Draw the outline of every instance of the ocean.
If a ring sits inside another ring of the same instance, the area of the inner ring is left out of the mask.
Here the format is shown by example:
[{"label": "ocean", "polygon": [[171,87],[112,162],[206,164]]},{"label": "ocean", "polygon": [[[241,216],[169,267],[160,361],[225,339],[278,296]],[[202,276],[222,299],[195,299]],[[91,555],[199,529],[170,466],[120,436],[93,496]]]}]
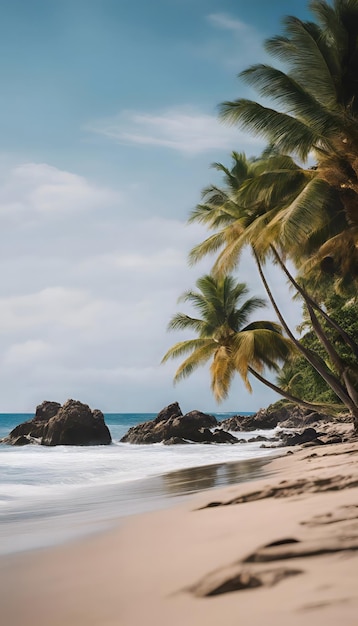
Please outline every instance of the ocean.
[{"label": "ocean", "polygon": [[[262,473],[265,459],[275,451],[260,448],[261,443],[232,444],[199,444],[166,446],[162,444],[138,445],[120,443],[120,439],[132,425],[154,418],[156,414],[105,414],[105,420],[113,439],[112,445],[80,447],[74,446],[45,447],[34,445],[19,447],[0,445],[0,555],[49,546],[114,527],[125,516],[167,506],[176,498],[183,498],[196,491],[212,488],[254,478]],[[0,414],[0,438],[5,437],[17,424],[32,418],[33,414]],[[240,438],[248,439],[255,434],[271,435],[270,431],[255,431],[255,433],[240,433]],[[215,414],[220,421],[234,413]]]}]

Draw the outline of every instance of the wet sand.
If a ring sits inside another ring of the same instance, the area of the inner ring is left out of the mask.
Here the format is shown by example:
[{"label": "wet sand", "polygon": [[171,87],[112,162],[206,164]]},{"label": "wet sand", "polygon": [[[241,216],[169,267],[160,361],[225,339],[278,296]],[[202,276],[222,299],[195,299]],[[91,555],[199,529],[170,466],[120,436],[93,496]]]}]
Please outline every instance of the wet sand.
[{"label": "wet sand", "polygon": [[25,509],[19,507],[1,516],[0,531],[0,557],[7,554],[48,547],[79,539],[85,536],[106,531],[118,526],[122,518],[141,513],[167,508],[183,501],[195,492],[211,489],[256,479],[264,474],[266,465],[271,457],[254,458],[235,462],[220,463],[172,471],[164,474],[111,485],[95,486],[79,490],[63,498],[58,497],[45,502],[34,500],[31,506],[26,505]]},{"label": "wet sand", "polygon": [[2,623],[7,626],[151,626],[214,626],[261,625],[284,626],[335,626],[339,621],[346,626],[356,626],[358,622],[358,442],[303,449],[273,461],[266,466],[269,474],[256,481],[203,492],[186,500],[176,507],[126,518],[118,529],[83,540],[49,549],[4,557],[0,560],[0,596]]}]

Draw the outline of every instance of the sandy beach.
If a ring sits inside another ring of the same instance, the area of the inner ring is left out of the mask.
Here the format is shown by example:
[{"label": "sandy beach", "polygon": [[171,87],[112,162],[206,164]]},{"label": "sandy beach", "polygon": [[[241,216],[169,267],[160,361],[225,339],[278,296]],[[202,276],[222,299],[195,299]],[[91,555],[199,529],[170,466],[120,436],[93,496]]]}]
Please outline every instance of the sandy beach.
[{"label": "sandy beach", "polygon": [[0,564],[0,591],[1,623],[5,626],[137,626],[144,624],[160,626],[203,625],[207,626],[268,625],[336,625],[338,621],[347,626],[358,625],[358,443],[352,442],[296,450],[268,463],[266,478],[197,494],[177,507],[127,518],[113,531],[54,548],[2,557]]}]

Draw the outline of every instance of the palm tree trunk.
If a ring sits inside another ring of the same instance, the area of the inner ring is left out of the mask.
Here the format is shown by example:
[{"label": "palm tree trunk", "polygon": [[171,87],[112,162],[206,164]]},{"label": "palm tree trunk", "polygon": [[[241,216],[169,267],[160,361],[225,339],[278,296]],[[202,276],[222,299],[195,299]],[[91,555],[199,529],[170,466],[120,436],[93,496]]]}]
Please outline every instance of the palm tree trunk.
[{"label": "palm tree trunk", "polygon": [[326,367],[317,357],[313,352],[303,346],[296,338],[288,326],[279,309],[264,275],[259,258],[253,246],[252,248],[253,252],[257,264],[258,270],[266,291],[273,307],[284,329],[297,348],[306,359],[326,382],[343,403],[351,412],[356,428],[358,428],[358,406],[352,399],[346,389],[341,383]]},{"label": "palm tree trunk", "polygon": [[271,249],[274,256],[281,268],[284,272],[291,283],[300,294],[308,306],[309,305],[320,313],[329,325],[341,336],[344,341],[351,349],[356,357],[358,358],[358,346],[353,339],[336,321],[331,318],[307,292],[307,291],[298,284],[283,262],[276,248],[271,244]]},{"label": "palm tree trunk", "polygon": [[[343,361],[328,338],[321,325],[313,309],[313,301],[307,293],[299,285],[292,276],[286,267],[274,246],[270,246],[276,259],[290,281],[301,295],[304,300],[305,301],[312,325],[313,330],[326,351],[338,373],[344,383],[346,391],[354,403],[354,404],[358,406],[358,393],[351,382],[347,373],[347,365]],[[322,309],[317,304],[316,308],[322,313],[323,313]],[[358,353],[358,345],[357,347],[357,355]]]},{"label": "palm tree trunk", "polygon": [[345,369],[346,365],[342,360],[327,337],[322,328],[311,306],[307,303],[307,308],[310,318],[314,332],[325,349],[331,360],[333,365],[335,366],[340,376],[342,376]]},{"label": "palm tree trunk", "polygon": [[262,383],[280,395],[284,397],[288,400],[296,404],[308,409],[316,411],[327,410],[326,406],[322,404],[309,403],[287,392],[270,381],[265,378],[255,370],[249,366],[248,370],[252,375]]}]

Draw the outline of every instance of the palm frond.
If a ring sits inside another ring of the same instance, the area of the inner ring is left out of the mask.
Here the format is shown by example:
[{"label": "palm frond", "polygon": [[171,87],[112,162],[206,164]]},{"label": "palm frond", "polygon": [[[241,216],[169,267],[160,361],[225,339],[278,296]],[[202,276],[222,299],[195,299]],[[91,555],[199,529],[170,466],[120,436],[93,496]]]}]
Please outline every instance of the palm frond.
[{"label": "palm frond", "polygon": [[305,161],[310,153],[317,145],[326,150],[331,149],[327,143],[326,138],[315,132],[304,123],[289,115],[264,106],[256,102],[244,99],[240,99],[233,102],[224,102],[221,106],[220,110],[222,118],[229,123],[234,124],[238,124],[243,128],[251,131],[256,135],[263,137],[270,142],[275,144],[282,152],[287,153],[295,154],[304,161]]},{"label": "palm frond", "polygon": [[182,341],[177,343],[169,349],[163,357],[161,363],[165,363],[170,359],[174,359],[190,352],[194,353],[197,350],[207,347],[211,345],[213,349],[217,346],[208,338],[197,338],[199,339],[194,339]]},{"label": "palm frond", "polygon": [[231,353],[226,346],[220,346],[216,351],[210,368],[211,380],[211,389],[215,399],[219,402],[227,398],[235,371],[232,359]]},{"label": "palm frond", "polygon": [[237,332],[243,330],[243,326],[246,325],[249,318],[251,314],[261,308],[266,307],[266,300],[262,298],[254,297],[245,301],[243,305],[238,309],[235,308],[233,311],[231,319],[232,319],[231,326]]},{"label": "palm frond", "polygon": [[308,92],[296,81],[289,75],[273,67],[263,64],[259,64],[250,67],[240,74],[243,79],[251,85],[257,88],[260,94],[277,102],[284,106],[285,112],[295,116],[299,120],[308,125],[318,136],[327,138],[343,130],[344,126],[344,119],[336,113],[332,105],[329,109],[324,107]]},{"label": "palm frond", "polygon": [[199,347],[180,365],[175,374],[174,379],[174,383],[176,383],[182,379],[187,377],[191,375],[194,371],[203,365],[205,365],[213,355],[213,354],[217,347],[214,341],[207,340],[206,344]]},{"label": "palm frond", "polygon": [[[291,203],[281,211],[271,220],[266,229],[266,235],[269,239],[274,235],[277,242],[277,232],[279,232],[279,243],[285,247],[289,241],[292,246],[294,241],[297,244],[304,243],[316,227],[320,227],[322,220],[322,208],[325,196],[329,193],[329,186],[323,181],[318,178],[313,178],[294,199]],[[276,230],[279,225],[279,231]]]},{"label": "palm frond", "polygon": [[322,32],[318,26],[311,22],[304,22],[293,16],[289,16],[284,19],[285,31],[292,45],[291,51],[287,54],[285,61],[290,66],[293,77],[299,82],[305,85],[306,89],[316,97],[318,101],[330,107],[337,100],[336,87],[332,72],[327,56],[327,47]]},{"label": "palm frond", "polygon": [[203,319],[197,319],[182,313],[178,313],[173,316],[168,325],[167,330],[186,330],[188,329],[193,330],[198,333],[201,333],[204,323]]},{"label": "palm frond", "polygon": [[194,247],[190,252],[188,258],[190,265],[194,265],[201,260],[206,256],[215,252],[226,243],[226,234],[224,229],[218,233],[212,235],[201,243]]}]

